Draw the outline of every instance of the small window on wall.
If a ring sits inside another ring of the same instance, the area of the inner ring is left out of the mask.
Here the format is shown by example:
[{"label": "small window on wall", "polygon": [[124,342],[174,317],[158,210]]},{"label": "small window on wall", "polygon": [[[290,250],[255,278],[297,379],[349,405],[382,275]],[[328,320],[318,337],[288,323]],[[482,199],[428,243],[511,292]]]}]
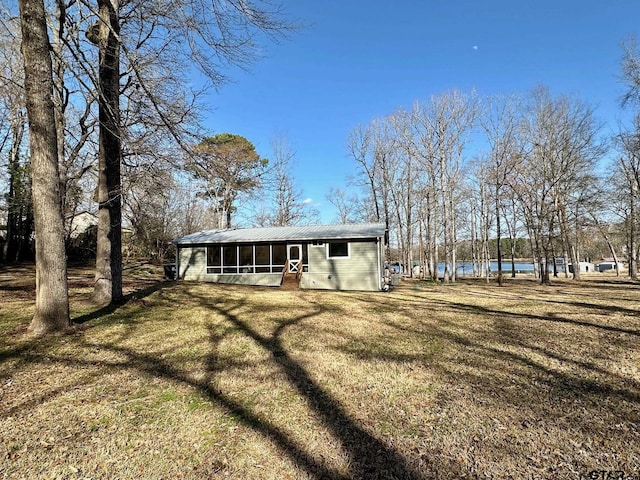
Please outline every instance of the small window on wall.
[{"label": "small window on wall", "polygon": [[349,242],[328,242],[328,258],[345,258],[349,257]]},{"label": "small window on wall", "polygon": [[211,246],[207,247],[207,274],[217,274],[221,273],[221,248],[218,244],[217,246]]}]

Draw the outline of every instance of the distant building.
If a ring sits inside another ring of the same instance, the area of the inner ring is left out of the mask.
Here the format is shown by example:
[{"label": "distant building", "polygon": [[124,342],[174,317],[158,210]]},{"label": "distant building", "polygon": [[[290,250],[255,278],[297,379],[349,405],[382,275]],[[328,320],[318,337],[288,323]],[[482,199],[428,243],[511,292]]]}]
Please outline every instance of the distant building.
[{"label": "distant building", "polygon": [[70,227],[69,233],[69,237],[72,239],[78,238],[92,228],[96,227],[98,222],[96,215],[89,212],[81,212],[73,217]]},{"label": "distant building", "polygon": [[[603,272],[611,270],[615,270],[616,266],[614,261],[610,261],[606,260],[605,261],[601,261],[596,267],[597,271],[602,272]],[[620,269],[623,270],[625,267],[623,260],[619,260],[618,263]]]},{"label": "distant building", "polygon": [[[597,271],[594,264],[590,262],[579,262],[579,272],[582,273],[592,273]],[[574,272],[573,268],[573,264],[569,263],[568,266],[569,273],[573,273]]]}]

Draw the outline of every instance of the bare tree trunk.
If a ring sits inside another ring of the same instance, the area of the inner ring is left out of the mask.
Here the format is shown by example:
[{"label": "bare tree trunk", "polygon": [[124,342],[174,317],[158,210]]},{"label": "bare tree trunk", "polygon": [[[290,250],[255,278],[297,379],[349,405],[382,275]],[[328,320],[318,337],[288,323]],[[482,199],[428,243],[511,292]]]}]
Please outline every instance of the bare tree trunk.
[{"label": "bare tree trunk", "polygon": [[598,222],[596,217],[592,215],[592,216],[610,251],[612,255],[614,262],[616,272],[616,276],[619,277],[620,275],[620,267],[619,260],[612,242],[604,226]]},{"label": "bare tree trunk", "polygon": [[52,37],[53,63],[52,67],[54,74],[54,108],[58,155],[58,165],[60,180],[60,193],[63,218],[66,212],[66,192],[68,172],[68,167],[65,163],[65,121],[64,112],[65,108],[64,89],[64,64],[62,56],[63,44],[62,37],[63,37],[65,14],[65,2],[59,0],[56,4],[56,11],[57,25],[53,26],[54,33]]},{"label": "bare tree trunk", "polygon": [[64,227],[61,209],[59,186],[57,146],[53,98],[52,65],[49,48],[44,4],[42,0],[19,0],[25,76],[25,94],[29,123],[32,172],[32,184],[36,247],[36,298],[35,313],[29,328],[35,335],[65,329],[70,326],[65,248],[64,243]]},{"label": "bare tree trunk", "polygon": [[98,0],[100,22],[98,38],[99,54],[99,114],[100,126],[98,196],[98,222],[94,300],[102,305],[120,301],[122,297],[122,238],[121,233],[122,211],[122,197],[120,171],[121,167],[121,149],[119,103],[119,79],[120,75],[119,58],[120,51],[119,36],[119,0]]},{"label": "bare tree trunk", "polygon": [[497,252],[497,263],[498,283],[499,287],[503,285],[502,255],[501,242],[501,223],[500,200],[500,183],[496,181],[495,190],[495,198],[496,230]]},{"label": "bare tree trunk", "polygon": [[511,277],[516,278],[515,258],[516,250],[517,229],[516,224],[517,220],[516,215],[515,199],[511,198],[512,206],[512,212],[513,216],[512,221],[513,223],[511,224],[505,211],[505,215],[504,215],[508,230],[509,234],[510,243],[511,265]]},{"label": "bare tree trunk", "polygon": [[528,235],[530,235],[529,239],[530,249],[533,257],[532,260],[534,274],[534,278],[539,279],[540,277],[540,262],[541,258],[536,241],[534,245],[534,240],[530,230]]},{"label": "bare tree trunk", "polygon": [[427,274],[431,280],[437,281],[438,277],[437,268],[437,257],[435,237],[435,230],[433,217],[435,215],[432,203],[433,193],[427,193],[425,204],[424,224],[425,230],[426,252],[426,256],[425,261],[427,265]]},{"label": "bare tree trunk", "polygon": [[441,199],[444,240],[444,247],[445,253],[443,279],[444,283],[449,283],[451,279],[451,254],[450,231],[450,218],[448,208],[449,206],[447,190],[447,184],[445,175],[446,169],[446,164],[444,154],[441,153],[439,160],[439,187]]},{"label": "bare tree trunk", "polygon": [[471,246],[470,244],[472,267],[472,275],[477,278],[478,275],[478,268],[477,241],[477,220],[476,216],[477,216],[475,199],[472,199],[471,202],[471,240],[470,238]]},{"label": "bare tree trunk", "polygon": [[7,204],[6,235],[5,242],[2,254],[2,258],[7,263],[15,263],[18,259],[18,255],[21,249],[20,230],[19,225],[21,221],[23,207],[26,201],[30,201],[24,193],[25,188],[23,188],[25,181],[24,171],[20,165],[20,153],[26,120],[18,111],[18,109],[12,109],[10,124],[12,143],[8,155],[9,190],[6,198]]},{"label": "bare tree trunk", "polygon": [[418,239],[419,261],[419,278],[424,280],[425,262],[424,247],[422,227],[422,222],[420,219],[420,215],[418,210]]},{"label": "bare tree trunk", "polygon": [[453,191],[451,189],[450,194],[450,205],[451,219],[450,226],[451,234],[450,238],[451,242],[451,258],[452,266],[451,279],[453,282],[457,281],[457,234],[456,219],[454,203],[453,195]]},{"label": "bare tree trunk", "polygon": [[569,237],[569,228],[565,208],[561,207],[558,212],[559,223],[564,246],[565,277],[568,277],[568,264],[567,259],[573,266],[573,279],[577,281],[581,281],[580,268],[580,260],[576,253],[575,246],[571,244]]},{"label": "bare tree trunk", "polygon": [[[549,233],[548,237],[544,239],[545,243],[543,247],[543,251],[544,255],[543,261],[544,265],[541,274],[541,284],[546,285],[550,285],[550,274],[549,270],[550,262],[553,262],[555,257],[552,252],[552,244],[551,233]],[[554,229],[550,228],[549,230],[550,232]],[[555,264],[554,266],[554,273],[555,271]]]},{"label": "bare tree trunk", "polygon": [[227,229],[231,229],[231,208],[229,207],[225,207],[225,221],[224,228]]},{"label": "bare tree trunk", "polygon": [[489,240],[489,232],[490,226],[488,198],[487,199],[486,188],[483,181],[480,186],[481,217],[482,253],[482,263],[484,266],[484,274],[487,284],[490,280],[490,263]]},{"label": "bare tree trunk", "polygon": [[631,189],[629,219],[630,217],[629,226],[629,276],[634,280],[638,280],[637,267],[637,260],[636,235],[636,229],[635,225],[636,221],[636,200],[637,190],[635,181],[632,181]]},{"label": "bare tree trunk", "polygon": [[407,260],[410,270],[410,277],[414,278],[413,257],[413,240],[412,221],[413,223],[412,215],[413,203],[412,192],[414,188],[412,170],[412,159],[411,152],[407,151],[407,182],[406,189],[407,187],[405,210],[406,218],[406,232],[405,239],[407,247]]},{"label": "bare tree trunk", "polygon": [[427,200],[428,210],[426,224],[427,229],[426,236],[428,240],[430,271],[431,280],[438,281],[438,251],[437,234],[436,219],[437,215],[436,194],[436,190],[432,189],[430,194]]}]

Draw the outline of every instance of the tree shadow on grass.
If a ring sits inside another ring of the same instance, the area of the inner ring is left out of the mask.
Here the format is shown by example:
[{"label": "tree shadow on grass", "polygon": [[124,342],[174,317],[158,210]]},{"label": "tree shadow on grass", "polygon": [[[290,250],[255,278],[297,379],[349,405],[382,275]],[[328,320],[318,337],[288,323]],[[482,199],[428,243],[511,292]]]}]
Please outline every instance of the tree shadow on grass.
[{"label": "tree shadow on grass", "polygon": [[[482,316],[534,320],[585,327],[640,337],[640,330],[619,327],[602,323],[597,323],[569,318],[555,313],[548,315],[540,315],[527,312],[514,312],[507,310],[500,310],[469,303],[419,297],[403,298],[396,299],[406,308],[410,306],[416,309],[450,308],[467,313],[476,314]],[[553,304],[572,305],[579,308],[598,311],[604,314],[613,313],[618,313],[631,316],[640,316],[640,311],[616,306],[570,301],[557,301],[549,298],[545,303]],[[367,301],[367,296],[354,294],[352,296],[360,301]]]},{"label": "tree shadow on grass", "polygon": [[[162,281],[155,282],[141,289],[131,292],[123,297],[122,301],[118,303],[113,303],[97,309],[89,313],[84,314],[72,319],[72,328],[68,331],[60,334],[75,333],[73,326],[81,326],[99,318],[113,314],[128,303],[134,301],[142,301],[154,293],[175,286],[175,282],[169,282]],[[17,344],[11,344],[6,347],[0,346],[0,364],[9,359],[18,359],[24,362],[30,361],[30,356],[34,349],[44,350],[57,341],[58,334],[48,335],[50,336],[38,337],[28,337],[23,341]],[[18,330],[21,334],[26,334],[26,326],[20,326]],[[10,372],[4,373],[0,372],[0,378],[4,378],[8,376]],[[0,291],[6,289],[6,287],[0,287]]]},{"label": "tree shadow on grass", "polygon": [[167,281],[162,281],[153,283],[143,288],[124,295],[120,302],[115,302],[99,308],[94,311],[77,317],[72,319],[72,324],[80,325],[113,313],[131,301],[141,301],[158,291],[173,287],[177,284],[173,282]]},{"label": "tree shadow on grass", "polygon": [[[221,315],[241,332],[263,348],[272,358],[291,386],[304,398],[308,399],[307,403],[321,421],[339,440],[344,451],[349,457],[349,474],[345,476],[322,464],[300,446],[296,446],[281,432],[271,427],[268,430],[263,422],[257,423],[249,411],[235,412],[247,421],[251,427],[268,435],[288,455],[296,461],[301,468],[318,478],[406,479],[413,480],[432,478],[423,475],[427,472],[419,473],[403,456],[370,433],[352,419],[341,404],[312,379],[308,371],[291,356],[283,344],[282,337],[286,329],[303,321],[311,319],[323,312],[324,307],[316,303],[313,311],[280,322],[271,335],[263,335],[256,331],[249,322],[242,319],[232,311],[241,305],[235,305],[230,309],[226,309],[203,297],[194,295],[202,305]],[[460,465],[451,465],[448,474],[454,474],[457,470],[461,475]]]},{"label": "tree shadow on grass", "polygon": [[[198,377],[172,360],[165,350],[160,353],[147,352],[123,345],[124,336],[120,335],[107,341],[90,342],[80,334],[73,339],[82,348],[116,354],[117,360],[104,360],[80,357],[72,354],[56,354],[33,347],[8,353],[9,357],[33,364],[40,363],[95,367],[105,370],[130,370],[187,386],[200,393],[216,405],[275,445],[282,455],[290,459],[311,478],[324,479],[393,479],[424,480],[430,478],[468,478],[472,476],[462,465],[451,462],[435,451],[423,453],[412,458],[405,456],[367,430],[363,425],[349,415],[345,407],[314,379],[311,374],[286,348],[284,337],[288,328],[316,318],[330,309],[319,302],[307,301],[297,315],[283,310],[283,317],[272,331],[265,333],[252,325],[251,318],[238,312],[246,307],[252,315],[260,315],[262,311],[249,301],[227,299],[219,303],[213,298],[184,289],[184,293],[194,299],[197,303],[225,321],[229,327],[221,330],[209,329],[209,356],[204,377]],[[281,418],[266,418],[216,386],[216,374],[230,365],[218,361],[216,357],[219,343],[229,332],[239,332],[257,344],[271,359],[286,380],[287,387],[293,388],[320,422],[338,441],[349,460],[346,473],[331,465],[330,461],[314,453],[311,446],[296,440],[281,426]],[[174,285],[169,282],[159,282],[127,295],[126,302],[141,301],[152,294]],[[114,313],[122,305],[111,305],[75,318],[74,323],[81,325]],[[48,396],[56,396],[63,387],[49,392]],[[134,335],[133,329],[126,329],[125,335]]]},{"label": "tree shadow on grass", "polygon": [[[389,350],[381,352],[371,348],[359,348],[352,343],[338,350],[365,360],[379,360],[393,362],[417,362],[450,378],[457,383],[473,385],[478,393],[482,391],[487,398],[492,398],[500,388],[489,379],[500,378],[506,373],[513,376],[523,388],[510,395],[501,394],[501,400],[523,409],[530,407],[524,392],[531,389],[529,383],[533,380],[544,386],[558,398],[568,397],[593,407],[600,407],[604,401],[608,402],[612,399],[631,405],[640,403],[640,382],[629,376],[625,376],[587,361],[572,358],[520,337],[522,327],[517,321],[522,320],[537,320],[556,321],[554,317],[549,318],[531,314],[518,314],[455,302],[447,302],[451,307],[498,322],[497,331],[492,331],[467,325],[462,330],[460,325],[445,319],[437,319],[424,324],[418,320],[410,324],[404,324],[391,319],[384,323],[402,336],[423,337],[425,346],[434,341],[440,342],[441,348],[460,353],[452,365],[448,359],[440,359],[428,350],[410,354]],[[616,413],[628,421],[637,422],[637,415],[629,410],[623,409]],[[590,327],[608,327],[599,325],[562,318],[561,322]],[[612,327],[603,329],[608,332],[638,335],[634,331]],[[468,372],[460,373],[456,367],[463,364],[477,373],[478,377]],[[509,325],[511,332],[504,323],[512,320],[516,321],[515,325]],[[391,344],[400,342],[393,342],[394,334],[385,340]],[[550,365],[559,364],[567,368],[557,368]],[[536,360],[541,357],[551,362]],[[371,344],[375,344],[376,339],[371,339]],[[453,349],[444,345],[452,345]]]},{"label": "tree shadow on grass", "polygon": [[[583,327],[598,329],[610,332],[629,334],[635,336],[640,336],[640,331],[613,326],[599,323],[595,323],[563,317],[557,314],[547,315],[539,315],[531,313],[518,313],[494,309],[476,305],[472,305],[460,302],[446,302],[446,304],[454,308],[465,312],[488,316],[498,316],[502,317],[544,321],[544,322],[561,323]],[[609,308],[603,308],[602,306],[587,304],[589,308],[600,309],[609,311]],[[612,308],[611,311],[617,312],[623,310]],[[639,313],[632,311],[635,316]]]},{"label": "tree shadow on grass", "polygon": [[[221,334],[210,331],[210,339],[212,343],[211,358],[206,362],[212,372],[201,379],[194,378],[190,372],[179,369],[169,361],[154,354],[143,353],[112,343],[93,344],[82,341],[83,346],[102,349],[124,356],[124,361],[116,362],[86,361],[69,357],[58,357],[55,361],[76,366],[82,364],[113,369],[133,369],[146,374],[186,385],[197,391],[238,419],[247,426],[270,440],[279,450],[312,478],[344,480],[349,479],[385,479],[422,480],[435,477],[423,475],[409,465],[408,460],[361,427],[348,415],[342,405],[312,379],[307,371],[291,357],[282,343],[281,336],[286,329],[300,322],[314,317],[322,312],[322,306],[317,306],[311,311],[281,322],[272,335],[261,335],[249,323],[232,312],[244,306],[244,302],[235,302],[230,309],[217,306],[210,298],[198,297],[202,304],[225,319],[269,353],[290,384],[307,402],[310,407],[320,418],[322,422],[340,441],[344,450],[349,457],[349,472],[345,474],[328,465],[324,459],[318,458],[303,445],[295,442],[284,429],[277,426],[278,418],[266,419],[214,386],[216,345],[221,341]],[[462,476],[454,473],[452,477],[444,476],[444,478],[458,478]],[[452,471],[460,466],[452,465]]]}]

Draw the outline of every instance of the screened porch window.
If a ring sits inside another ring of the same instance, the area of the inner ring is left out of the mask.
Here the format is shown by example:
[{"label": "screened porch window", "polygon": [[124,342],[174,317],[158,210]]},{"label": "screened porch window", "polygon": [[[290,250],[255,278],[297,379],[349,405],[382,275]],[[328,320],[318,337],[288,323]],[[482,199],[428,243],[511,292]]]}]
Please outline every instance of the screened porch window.
[{"label": "screened porch window", "polygon": [[270,245],[255,245],[255,269],[256,273],[270,273],[271,257],[271,250]]},{"label": "screened porch window", "polygon": [[279,272],[284,268],[287,258],[287,249],[286,244],[272,244],[272,264],[274,273]]},{"label": "screened porch window", "polygon": [[207,247],[207,263],[206,267],[207,274],[218,274],[222,272],[221,265],[222,256],[221,255],[221,246],[217,245]]},{"label": "screened porch window", "polygon": [[[258,244],[210,245],[206,247],[206,273],[211,275],[220,274],[277,273],[281,273],[286,263],[287,257],[287,243],[278,243],[276,244]],[[308,257],[307,244],[302,244],[302,252],[303,271],[308,271]]]},{"label": "screened porch window", "polygon": [[254,273],[254,266],[253,245],[245,245],[239,247],[239,257],[240,273]]},{"label": "screened porch window", "polygon": [[238,273],[237,258],[237,251],[238,247],[235,245],[231,246],[223,246],[223,263],[224,261],[223,273]]}]

